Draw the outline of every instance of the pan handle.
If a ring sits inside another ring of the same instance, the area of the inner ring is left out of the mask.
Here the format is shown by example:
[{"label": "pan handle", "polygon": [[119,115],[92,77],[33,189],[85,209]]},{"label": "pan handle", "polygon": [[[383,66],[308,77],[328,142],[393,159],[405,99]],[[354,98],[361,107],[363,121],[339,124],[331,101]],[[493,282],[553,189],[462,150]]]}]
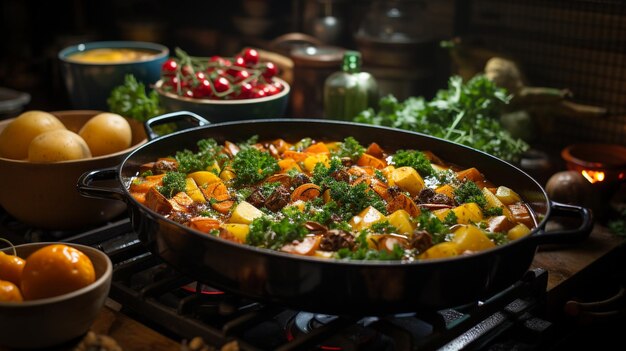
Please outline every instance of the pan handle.
[{"label": "pan handle", "polygon": [[[121,187],[115,187],[111,188],[99,186],[93,186],[92,181],[104,181],[118,179],[118,172],[117,168],[107,168],[105,169],[95,170],[84,173],[80,176],[77,182],[77,189],[80,194],[86,197],[101,199],[111,199],[123,201],[126,199],[125,194]],[[119,181],[118,184],[122,184]]]},{"label": "pan handle", "polygon": [[587,238],[591,232],[594,224],[594,220],[590,209],[583,207],[565,204],[557,202],[551,201],[551,218],[559,217],[576,218],[580,218],[581,222],[577,228],[551,231],[545,231],[539,235],[534,236],[534,237],[538,244],[572,244],[577,243]]},{"label": "pan handle", "polygon": [[180,123],[176,123],[179,130],[183,130],[191,128],[210,124],[210,122],[204,118],[190,111],[176,111],[151,118],[144,123],[144,128],[149,140],[153,140],[161,136],[153,130],[153,126],[174,122],[185,122],[184,124]]}]

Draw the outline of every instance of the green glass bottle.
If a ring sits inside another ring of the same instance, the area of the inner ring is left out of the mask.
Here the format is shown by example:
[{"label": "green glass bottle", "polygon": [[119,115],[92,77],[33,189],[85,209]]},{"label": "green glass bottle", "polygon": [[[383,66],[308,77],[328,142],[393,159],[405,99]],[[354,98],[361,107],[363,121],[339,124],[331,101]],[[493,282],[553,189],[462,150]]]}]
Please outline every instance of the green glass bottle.
[{"label": "green glass bottle", "polygon": [[361,71],[361,54],[357,51],[346,51],[343,57],[342,70],[331,74],[325,81],[323,94],[324,114],[326,118],[352,121],[361,111],[371,107],[376,107],[379,97],[378,85],[375,79],[370,73]]}]

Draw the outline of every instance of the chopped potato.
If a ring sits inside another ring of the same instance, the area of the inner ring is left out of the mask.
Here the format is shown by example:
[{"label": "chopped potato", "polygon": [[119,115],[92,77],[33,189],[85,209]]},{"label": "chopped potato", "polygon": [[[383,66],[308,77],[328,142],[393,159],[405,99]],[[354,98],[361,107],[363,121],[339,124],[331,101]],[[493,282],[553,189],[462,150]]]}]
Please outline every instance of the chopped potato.
[{"label": "chopped potato", "polygon": [[465,224],[476,223],[480,222],[483,218],[482,210],[480,208],[476,203],[466,203],[451,209],[455,214],[457,218],[457,222],[461,224]]},{"label": "chopped potato", "polygon": [[253,220],[262,216],[263,212],[251,204],[245,201],[241,201],[234,209],[228,222],[233,223],[250,224]]},{"label": "chopped potato", "polygon": [[349,223],[355,230],[360,230],[371,226],[373,224],[385,220],[386,217],[382,213],[372,206],[369,206],[357,215],[352,218]]},{"label": "chopped potato", "polygon": [[405,234],[413,232],[415,228],[415,224],[411,220],[411,216],[406,210],[400,209],[387,216],[388,222],[397,229],[399,234]]},{"label": "chopped potato", "polygon": [[516,225],[507,232],[507,238],[510,240],[516,240],[525,236],[529,234],[531,231],[526,225],[522,223],[519,223]]},{"label": "chopped potato", "polygon": [[218,176],[214,173],[210,171],[198,171],[191,173],[187,176],[193,179],[196,183],[197,185],[201,187],[205,187],[206,185],[221,181],[220,177]]},{"label": "chopped potato", "polygon": [[435,245],[429,248],[424,252],[417,257],[420,259],[429,259],[446,258],[456,256],[458,256],[462,251],[458,249],[458,245],[454,242],[444,242]]},{"label": "chopped potato", "polygon": [[424,187],[425,186],[424,182],[422,178],[416,170],[411,167],[405,166],[403,167],[399,167],[394,169],[391,174],[393,181],[393,183],[397,186],[403,191],[409,192],[411,196],[417,196]]},{"label": "chopped potato", "polygon": [[495,243],[491,241],[483,231],[479,228],[473,225],[463,225],[456,229],[453,233],[453,237],[452,241],[456,243],[460,252],[469,251],[480,251],[494,247]]},{"label": "chopped potato", "polygon": [[514,203],[522,201],[521,200],[521,198],[516,192],[509,188],[505,186],[499,186],[496,191],[495,195],[499,198],[502,203],[506,205],[510,205]]},{"label": "chopped potato", "polygon": [[250,229],[248,224],[236,223],[225,223],[221,226],[226,230],[232,235],[240,242],[245,243],[248,234]]}]

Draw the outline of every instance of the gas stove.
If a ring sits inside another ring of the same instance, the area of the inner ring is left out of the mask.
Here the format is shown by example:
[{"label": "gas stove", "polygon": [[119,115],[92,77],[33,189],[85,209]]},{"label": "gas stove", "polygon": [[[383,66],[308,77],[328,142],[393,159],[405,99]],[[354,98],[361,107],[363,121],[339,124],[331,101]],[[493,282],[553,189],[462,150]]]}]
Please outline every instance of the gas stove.
[{"label": "gas stove", "polygon": [[133,230],[129,218],[122,217],[101,226],[80,231],[60,232],[31,229],[3,214],[0,218],[0,224],[13,242],[54,241],[78,243],[95,247],[107,253],[114,264],[114,268],[110,299],[120,311],[171,338],[182,341],[200,337],[209,345],[218,347],[235,341],[241,350],[470,350],[551,349],[556,339],[557,329],[546,314],[548,275],[546,270],[538,268],[530,269],[517,283],[485,300],[453,308],[417,314],[410,312],[392,315],[361,317],[328,315],[288,309],[280,306],[261,303],[213,288],[180,273],[147,250]]},{"label": "gas stove", "polygon": [[123,312],[175,339],[188,340],[200,335],[207,344],[219,346],[235,340],[242,350],[397,350],[440,349],[444,350],[509,348],[514,347],[538,347],[548,338],[552,323],[541,318],[547,283],[547,272],[540,269],[530,270],[518,283],[486,300],[455,308],[419,314],[410,313],[382,316],[360,317],[326,315],[287,309],[280,306],[260,303],[213,288],[181,274],[146,249],[133,231],[129,219],[121,218],[103,226],[79,232],[48,232],[27,229],[23,238],[28,241],[40,241],[51,240],[76,243],[93,246],[107,253],[115,265],[110,298],[117,303]]}]

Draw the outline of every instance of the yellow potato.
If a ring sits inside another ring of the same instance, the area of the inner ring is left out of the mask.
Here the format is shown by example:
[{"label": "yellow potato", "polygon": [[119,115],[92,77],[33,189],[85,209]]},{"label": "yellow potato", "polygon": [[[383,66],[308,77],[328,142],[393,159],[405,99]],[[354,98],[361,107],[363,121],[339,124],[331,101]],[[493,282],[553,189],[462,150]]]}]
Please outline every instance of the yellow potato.
[{"label": "yellow potato", "polygon": [[8,124],[0,134],[0,156],[12,159],[26,159],[28,156],[28,150],[31,142],[37,135],[52,130],[67,129],[58,118],[51,114],[46,112],[35,110],[31,111],[27,111],[21,114]]},{"label": "yellow potato", "polygon": [[30,144],[28,150],[28,161],[33,162],[47,163],[81,159],[91,157],[89,148],[85,141],[77,134],[65,129],[45,132],[35,137]]},{"label": "yellow potato", "polygon": [[130,125],[127,120],[118,114],[110,113],[101,113],[88,120],[78,133],[85,141],[89,147],[93,156],[105,155],[125,150],[131,146],[132,138],[132,131]]}]

